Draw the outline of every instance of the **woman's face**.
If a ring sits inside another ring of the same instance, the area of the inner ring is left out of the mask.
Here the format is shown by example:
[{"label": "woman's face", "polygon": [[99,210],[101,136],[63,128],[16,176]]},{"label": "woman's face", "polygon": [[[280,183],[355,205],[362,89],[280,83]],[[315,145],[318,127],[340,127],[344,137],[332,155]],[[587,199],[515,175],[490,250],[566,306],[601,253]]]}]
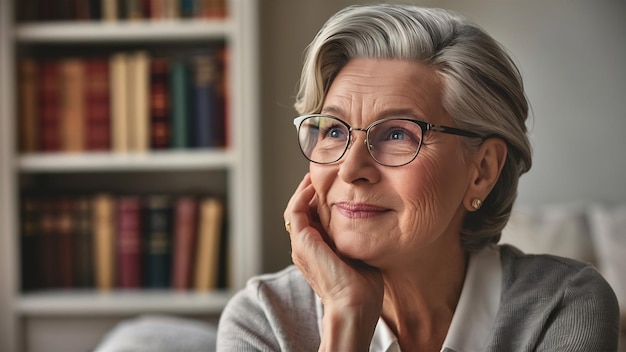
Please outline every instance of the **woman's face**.
[{"label": "woman's face", "polygon": [[[459,231],[464,213],[463,200],[470,183],[469,166],[463,159],[460,137],[436,132],[426,132],[418,155],[411,163],[398,167],[381,166],[370,157],[364,142],[365,132],[353,131],[353,143],[340,161],[325,165],[310,163],[311,180],[316,191],[320,221],[340,254],[376,266],[393,265],[427,255],[434,255],[453,246],[459,246]],[[392,60],[353,59],[343,68],[333,82],[325,99],[321,113],[337,117],[358,128],[365,128],[375,121],[385,118],[404,117],[422,120],[434,124],[455,126],[442,105],[442,81],[433,68],[415,62]]]}]

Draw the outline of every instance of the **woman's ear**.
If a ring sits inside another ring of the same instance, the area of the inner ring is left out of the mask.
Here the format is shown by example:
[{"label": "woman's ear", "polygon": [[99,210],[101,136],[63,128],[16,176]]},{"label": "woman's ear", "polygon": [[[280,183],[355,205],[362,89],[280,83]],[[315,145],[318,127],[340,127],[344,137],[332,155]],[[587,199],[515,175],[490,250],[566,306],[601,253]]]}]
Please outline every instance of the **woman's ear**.
[{"label": "woman's ear", "polygon": [[507,145],[501,138],[489,138],[484,140],[478,151],[472,157],[472,161],[474,169],[471,175],[470,183],[465,196],[464,201],[465,208],[469,211],[474,211],[478,210],[496,183],[499,177],[506,160],[507,154]]}]

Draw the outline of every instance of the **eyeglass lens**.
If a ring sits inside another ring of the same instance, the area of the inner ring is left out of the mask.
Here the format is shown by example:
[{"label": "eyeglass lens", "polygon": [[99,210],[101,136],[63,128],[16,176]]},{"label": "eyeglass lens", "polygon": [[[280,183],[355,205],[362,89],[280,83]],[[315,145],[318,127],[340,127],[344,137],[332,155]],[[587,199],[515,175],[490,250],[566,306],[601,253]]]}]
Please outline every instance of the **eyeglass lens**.
[{"label": "eyeglass lens", "polygon": [[[370,155],[381,164],[389,166],[398,166],[406,164],[414,159],[421,145],[422,129],[417,123],[408,120],[396,119],[389,119],[378,122],[370,126],[367,131],[367,144]],[[300,146],[305,156],[310,160],[317,163],[331,163],[339,160],[347,150],[350,142],[350,127],[337,118],[325,116],[312,116],[303,120],[298,131]]]}]

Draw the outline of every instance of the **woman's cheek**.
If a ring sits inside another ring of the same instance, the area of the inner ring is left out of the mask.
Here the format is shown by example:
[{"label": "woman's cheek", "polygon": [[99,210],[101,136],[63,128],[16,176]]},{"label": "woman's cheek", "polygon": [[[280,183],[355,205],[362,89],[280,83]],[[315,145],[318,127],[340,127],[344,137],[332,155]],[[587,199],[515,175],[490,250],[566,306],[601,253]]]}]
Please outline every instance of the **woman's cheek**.
[{"label": "woman's cheek", "polygon": [[321,171],[319,166],[312,166],[310,171],[311,177],[311,181],[316,193],[317,213],[321,224],[327,233],[329,229],[330,217],[330,210],[328,202],[328,193],[330,185],[325,174],[322,169]]}]

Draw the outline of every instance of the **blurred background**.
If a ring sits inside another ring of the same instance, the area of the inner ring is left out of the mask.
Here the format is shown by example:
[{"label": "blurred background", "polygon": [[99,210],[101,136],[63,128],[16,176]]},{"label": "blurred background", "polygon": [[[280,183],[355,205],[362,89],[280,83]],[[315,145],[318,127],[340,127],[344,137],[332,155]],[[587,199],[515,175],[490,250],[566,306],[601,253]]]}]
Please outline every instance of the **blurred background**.
[{"label": "blurred background", "polygon": [[[83,158],[76,164],[72,159],[24,156],[12,146],[18,144],[16,114],[19,89],[16,83],[18,59],[29,55],[43,56],[76,51],[81,55],[137,48],[161,49],[152,32],[128,33],[136,39],[126,40],[123,26],[101,35],[92,25],[70,25],[59,31],[53,26],[29,27],[14,23],[13,9],[20,3],[44,3],[51,7],[72,1],[24,0],[0,0],[0,239],[0,311],[9,313],[0,318],[0,351],[84,351],[122,320],[144,312],[194,316],[214,323],[231,292],[209,291],[208,295],[179,296],[167,291],[163,297],[141,290],[137,296],[84,294],[79,290],[30,292],[24,288],[25,255],[18,256],[20,211],[16,204],[26,204],[23,189],[36,193],[57,188],[69,192],[108,188],[123,192],[138,190],[149,193],[163,186],[185,193],[190,187],[228,199],[235,254],[237,287],[252,273],[275,272],[291,264],[289,240],[284,228],[282,213],[293,191],[309,168],[298,148],[292,121],[296,114],[293,105],[305,49],[327,18],[347,5],[377,3],[382,1],[316,0],[226,0],[236,8],[235,24],[223,31],[219,14],[214,24],[184,24],[170,28],[157,22],[150,26],[170,47],[166,55],[195,48],[201,42],[232,42],[236,53],[249,56],[235,59],[235,93],[247,99],[236,103],[237,124],[245,123],[245,116],[259,116],[244,132],[235,131],[235,144],[242,143],[247,155],[240,159],[221,152],[183,152],[181,157],[158,153],[137,165],[105,156],[101,165],[98,158]],[[509,50],[522,74],[532,113],[527,123],[534,154],[532,170],[520,179],[516,211],[524,217],[511,219],[514,227],[504,238],[528,251],[554,253],[592,262],[600,267],[618,293],[622,306],[626,306],[626,285],[622,274],[626,268],[626,154],[626,68],[626,2],[619,0],[407,0],[384,2],[413,4],[455,10],[478,24]],[[213,36],[194,38],[194,28],[217,33]],[[155,177],[135,176],[147,170]],[[67,33],[86,29],[87,33]],[[186,39],[178,44],[177,35]]]}]

